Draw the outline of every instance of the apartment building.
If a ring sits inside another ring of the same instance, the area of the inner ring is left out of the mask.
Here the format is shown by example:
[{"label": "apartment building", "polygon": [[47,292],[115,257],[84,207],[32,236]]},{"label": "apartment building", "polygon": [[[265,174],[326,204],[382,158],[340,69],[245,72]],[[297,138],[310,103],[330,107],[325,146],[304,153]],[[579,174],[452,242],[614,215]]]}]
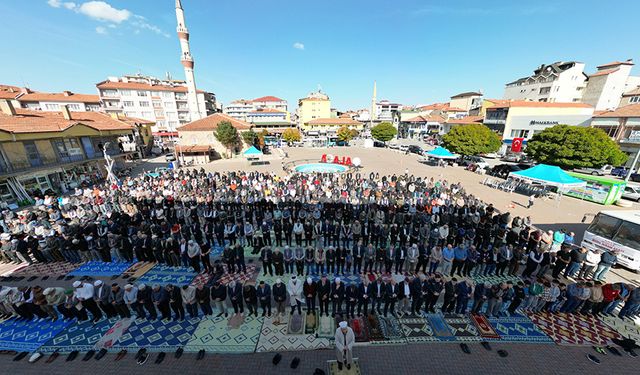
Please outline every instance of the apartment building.
[{"label": "apartment building", "polygon": [[523,100],[541,102],[580,102],[582,95],[582,90],[585,89],[587,77],[584,72],[585,63],[571,61],[569,62],[555,62],[551,64],[543,64],[535,70],[532,75],[525,77],[506,84],[503,99],[512,100]]},{"label": "apartment building", "polygon": [[298,100],[297,116],[298,120],[298,126],[301,128],[311,120],[331,118],[331,102],[329,97],[319,89],[318,91],[312,92],[306,97]]},{"label": "apartment building", "polygon": [[640,77],[631,76],[630,73],[634,65],[633,61],[630,59],[622,62],[616,61],[598,66],[596,72],[590,75],[582,97],[582,102],[594,106],[596,111],[616,109],[619,106],[624,93],[640,85]]}]

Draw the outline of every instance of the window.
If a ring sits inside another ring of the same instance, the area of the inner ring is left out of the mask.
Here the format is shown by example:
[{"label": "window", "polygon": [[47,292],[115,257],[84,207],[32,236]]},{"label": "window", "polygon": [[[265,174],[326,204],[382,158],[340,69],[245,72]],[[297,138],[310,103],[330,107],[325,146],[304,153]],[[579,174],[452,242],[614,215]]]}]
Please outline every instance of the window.
[{"label": "window", "polygon": [[132,96],[132,91],[130,90],[120,90],[121,97],[122,96]]},{"label": "window", "polygon": [[597,215],[592,224],[588,227],[587,231],[599,236],[607,239],[611,239],[622,221],[621,220],[601,213]]},{"label": "window", "polygon": [[134,106],[134,102],[132,101],[124,101],[122,102],[124,107],[132,107]]},{"label": "window", "polygon": [[148,96],[146,91],[137,91],[137,96],[144,97]]},{"label": "window", "polygon": [[524,129],[512,129],[511,132],[511,138],[523,138],[527,136],[528,132],[528,130]]},{"label": "window", "polygon": [[60,108],[61,107],[57,104],[45,104],[45,109],[49,111],[58,111]]},{"label": "window", "polygon": [[173,92],[172,92],[164,91],[166,92],[162,92],[162,97],[166,99],[169,99],[174,97]]},{"label": "window", "polygon": [[153,100],[153,107],[156,108],[161,108],[162,106],[162,102],[158,100]]},{"label": "window", "polygon": [[140,101],[139,104],[140,107],[149,107],[149,102],[147,101]]},{"label": "window", "polygon": [[633,249],[640,249],[640,225],[629,222],[623,222],[622,224],[613,238],[613,241],[617,242],[625,246],[629,247]]},{"label": "window", "polygon": [[541,87],[539,90],[539,94],[541,95],[548,94],[550,92],[551,88],[552,87]]},{"label": "window", "polygon": [[144,119],[148,119],[152,118],[152,113],[148,111],[142,111],[141,113],[141,117]]},{"label": "window", "polygon": [[78,111],[80,111],[82,109],[80,105],[81,104],[69,104],[68,106],[69,110]]},{"label": "window", "polygon": [[630,103],[635,103],[640,102],[640,96],[634,96],[630,98]]},{"label": "window", "polygon": [[155,110],[154,112],[156,117],[163,117],[164,115],[163,111],[161,110]]}]

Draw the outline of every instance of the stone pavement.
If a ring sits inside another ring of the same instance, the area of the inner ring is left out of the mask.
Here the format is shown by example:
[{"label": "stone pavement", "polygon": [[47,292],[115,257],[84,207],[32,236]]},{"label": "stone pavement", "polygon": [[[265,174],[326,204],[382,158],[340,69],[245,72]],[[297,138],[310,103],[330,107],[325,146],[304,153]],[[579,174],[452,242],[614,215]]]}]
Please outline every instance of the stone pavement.
[{"label": "stone pavement", "polygon": [[[355,347],[354,356],[360,359],[362,374],[370,375],[385,374],[417,374],[422,373],[445,374],[564,374],[591,374],[606,373],[619,375],[636,374],[640,360],[626,355],[619,357],[611,355],[601,356],[588,347],[561,347],[553,345],[521,344],[506,344],[492,343],[492,351],[487,351],[479,344],[469,343],[472,354],[464,354],[457,344],[440,343],[436,344],[415,344],[407,346],[367,347]],[[195,361],[195,354],[185,354],[177,361],[170,352],[162,364],[154,364],[155,355],[151,356],[145,365],[139,367],[133,358],[135,353],[131,353],[121,361],[114,363],[115,354],[111,353],[99,361],[93,359],[87,362],[81,362],[82,353],[74,362],[65,362],[63,355],[51,364],[44,364],[46,357],[34,364],[27,363],[25,358],[20,362],[12,362],[12,356],[0,354],[0,367],[4,374],[85,374],[128,373],[161,375],[178,373],[182,375],[193,374],[312,374],[317,367],[327,371],[327,360],[336,359],[333,349],[298,352],[284,352],[282,362],[276,367],[271,363],[274,353],[263,353],[236,355],[219,355],[207,354],[202,361]],[[594,354],[603,361],[599,366],[586,359],[587,353]],[[288,366],[295,355],[301,359],[299,368],[293,370]],[[506,349],[510,356],[501,359],[495,352],[500,349]]]}]

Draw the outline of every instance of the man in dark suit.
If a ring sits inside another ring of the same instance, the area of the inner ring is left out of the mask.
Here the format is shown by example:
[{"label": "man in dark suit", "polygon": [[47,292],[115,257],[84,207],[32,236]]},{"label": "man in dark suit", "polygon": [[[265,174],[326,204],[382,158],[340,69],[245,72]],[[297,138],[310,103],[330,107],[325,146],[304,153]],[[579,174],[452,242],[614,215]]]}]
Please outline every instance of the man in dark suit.
[{"label": "man in dark suit", "polygon": [[335,314],[342,311],[342,303],[344,299],[345,295],[345,288],[339,277],[336,277],[334,283],[332,283],[331,291],[332,309],[332,316],[336,317]]},{"label": "man in dark suit", "polygon": [[260,303],[262,310],[262,316],[268,315],[268,317],[271,317],[271,287],[262,280],[261,280],[257,289],[257,297]]},{"label": "man in dark suit", "polygon": [[242,293],[242,285],[235,281],[231,281],[227,286],[229,298],[230,298],[235,314],[244,314],[244,307]]},{"label": "man in dark suit", "polygon": [[403,272],[404,265],[405,261],[406,253],[405,247],[400,247],[395,250],[395,260],[394,258],[395,266],[395,273],[398,274],[404,273]]},{"label": "man in dark suit", "polygon": [[238,244],[238,245],[235,246],[235,251],[234,251],[236,263],[237,269],[238,267],[238,272],[241,272],[246,274],[246,268],[244,252],[244,248]]},{"label": "man in dark suit", "polygon": [[328,316],[328,311],[329,301],[331,298],[331,286],[328,280],[326,275],[322,275],[321,279],[317,285],[317,291],[320,308],[320,316],[324,313]]},{"label": "man in dark suit", "polygon": [[366,252],[366,248],[362,242],[362,240],[359,240],[357,244],[354,246],[353,251],[353,274],[356,275],[361,273],[362,271],[362,263]]},{"label": "man in dark suit", "polygon": [[280,250],[280,249],[276,247],[272,255],[272,260],[275,271],[276,276],[283,276],[284,274],[284,258],[283,254]]},{"label": "man in dark suit", "polygon": [[179,288],[173,286],[173,285],[169,284],[165,287],[169,295],[169,300],[171,308],[176,315],[174,320],[184,320],[185,315],[185,311],[181,294]]},{"label": "man in dark suit", "polygon": [[372,301],[372,313],[382,314],[380,308],[383,302],[386,295],[386,288],[381,278],[378,278],[375,283],[372,284],[372,288],[373,292],[371,295]]},{"label": "man in dark suit", "polygon": [[389,310],[394,317],[397,317],[395,310],[395,305],[398,299],[400,292],[400,286],[396,282],[394,278],[392,277],[390,282],[385,282],[384,284],[386,289],[385,296],[384,315],[386,318]]},{"label": "man in dark suit", "polygon": [[355,318],[355,307],[358,303],[359,297],[359,292],[358,287],[355,283],[351,283],[346,290],[346,306],[347,314],[346,312],[347,317]]},{"label": "man in dark suit", "polygon": [[419,313],[423,301],[422,296],[423,295],[422,286],[423,282],[419,276],[415,276],[411,282],[410,286],[411,296],[412,301],[411,304],[411,315],[415,315]]},{"label": "man in dark suit", "polygon": [[307,316],[313,311],[315,315],[316,303],[317,286],[310,276],[305,281],[303,285],[303,293],[305,298],[305,302],[307,306]]},{"label": "man in dark suit", "polygon": [[268,272],[270,276],[273,276],[272,261],[273,253],[270,247],[266,246],[261,249],[260,258],[262,262],[263,268],[263,275],[266,276]]}]

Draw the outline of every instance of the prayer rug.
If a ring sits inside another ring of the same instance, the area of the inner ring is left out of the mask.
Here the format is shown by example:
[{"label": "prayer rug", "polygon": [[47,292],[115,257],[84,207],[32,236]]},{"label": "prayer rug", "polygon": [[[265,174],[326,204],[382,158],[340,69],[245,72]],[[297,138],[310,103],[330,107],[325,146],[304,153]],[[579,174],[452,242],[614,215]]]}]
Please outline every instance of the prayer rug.
[{"label": "prayer rug", "polygon": [[161,264],[156,264],[152,269],[145,273],[142,277],[137,280],[138,283],[144,283],[147,285],[157,284],[162,285],[172,284],[178,286],[189,285],[196,276],[198,274],[190,267],[174,267]]},{"label": "prayer rug", "polygon": [[174,320],[159,320],[137,319],[133,321],[125,333],[121,336],[113,347],[116,349],[126,349],[130,351],[138,350],[140,348],[146,348],[149,352],[168,351],[175,350],[175,348],[184,346],[189,342],[201,319],[197,317],[180,321]]},{"label": "prayer rug", "polygon": [[[221,284],[226,285],[231,281],[234,280],[237,282],[243,283],[248,280],[255,280],[257,275],[257,267],[254,265],[247,265],[247,273],[235,273],[231,274],[227,273],[220,277]],[[269,281],[264,281],[267,282]]]},{"label": "prayer rug", "polygon": [[107,319],[105,318],[94,324],[91,320],[74,323],[67,327],[53,338],[40,347],[39,352],[46,353],[51,353],[57,351],[64,353],[68,353],[75,350],[82,352],[93,350],[102,337],[115,323],[119,321],[119,318],[115,318]]},{"label": "prayer rug", "polygon": [[0,276],[22,276],[20,275],[15,275],[15,273],[27,267],[27,263],[16,264],[12,263],[0,263]]},{"label": "prayer rug", "polygon": [[394,344],[406,344],[407,342],[403,335],[402,328],[397,318],[391,316],[387,317],[379,316],[378,319],[380,329],[384,337],[384,341],[371,341],[372,344],[382,345],[387,344],[387,345]]},{"label": "prayer rug", "polygon": [[560,345],[594,345],[603,346],[611,344],[613,339],[620,338],[620,335],[596,318],[590,316],[586,316],[564,313],[552,314],[545,312],[529,314],[530,319],[545,333],[555,342]]},{"label": "prayer rug", "polygon": [[623,337],[632,339],[636,341],[636,343],[640,343],[640,318],[636,318],[632,321],[627,319],[621,319],[617,317],[607,316],[605,315],[600,318],[606,325],[612,328],[619,333]]},{"label": "prayer rug", "polygon": [[18,352],[26,351],[31,352],[39,348],[40,346],[54,337],[73,322],[60,319],[54,322],[47,319],[36,319],[29,321],[14,319],[10,319],[0,323],[0,350],[14,350]]},{"label": "prayer rug", "polygon": [[317,337],[314,333],[309,334],[293,335],[287,333],[287,324],[283,324],[277,325],[273,324],[273,318],[265,318],[262,327],[259,339],[256,348],[256,352],[268,352],[291,351],[305,350],[324,349],[333,347],[333,339]]},{"label": "prayer rug", "polygon": [[456,341],[463,341],[467,342],[474,341],[480,341],[482,340],[476,327],[468,316],[461,314],[445,314],[444,318],[446,322],[451,329]]},{"label": "prayer rug", "polygon": [[314,311],[310,314],[306,315],[305,322],[305,334],[313,334],[315,333],[317,328],[318,328],[319,320],[317,315]]},{"label": "prayer rug", "polygon": [[95,349],[109,349],[113,347],[121,336],[122,336],[132,323],[133,320],[130,318],[126,318],[118,321],[109,329],[106,332],[95,345]]},{"label": "prayer rug", "polygon": [[444,341],[451,341],[455,340],[455,337],[442,315],[437,313],[435,314],[427,314],[426,317],[435,335],[439,340]]},{"label": "prayer rug", "polygon": [[353,362],[350,370],[345,367],[341,370],[339,370],[338,365],[336,360],[327,361],[328,370],[328,374],[333,375],[361,375],[361,370],[360,370],[358,358],[353,358]]},{"label": "prayer rug", "polygon": [[509,276],[507,275],[503,276],[491,275],[486,276],[472,276],[471,278],[476,284],[481,283],[488,283],[492,285],[504,282],[512,281],[514,285],[523,280],[517,276]]},{"label": "prayer rug", "polygon": [[369,314],[366,318],[367,323],[369,331],[369,341],[383,341],[385,338],[381,329],[379,318],[378,316],[373,314]]},{"label": "prayer rug", "polygon": [[361,317],[357,317],[349,320],[349,326],[353,329],[355,337],[356,342],[359,343],[365,342],[369,342],[369,329],[368,325],[367,320]]},{"label": "prayer rug", "polygon": [[488,319],[483,315],[475,314],[471,314],[471,318],[476,326],[481,337],[488,338],[499,339],[500,337],[491,325]]},{"label": "prayer rug", "polygon": [[12,273],[12,276],[42,276],[57,277],[62,275],[66,275],[76,269],[81,265],[77,264],[65,262],[54,262],[52,263],[37,263],[20,269]]},{"label": "prayer rug", "polygon": [[499,318],[488,318],[491,325],[499,335],[500,339],[495,341],[516,342],[543,343],[553,343],[554,341],[550,338],[535,324],[529,319],[525,317],[520,318],[516,317],[503,317]]},{"label": "prayer rug", "polygon": [[426,319],[422,318],[400,318],[399,321],[402,328],[403,333],[406,339],[409,343],[416,342],[434,342],[439,340],[435,337],[432,329],[429,325]]},{"label": "prayer rug", "polygon": [[214,259],[216,259],[220,257],[223,253],[224,249],[222,246],[213,246],[211,249],[210,253],[210,257]]},{"label": "prayer rug", "polygon": [[304,324],[306,315],[294,314],[289,316],[289,320],[287,326],[287,334],[297,335],[304,334]]},{"label": "prayer rug", "polygon": [[120,275],[134,264],[134,262],[111,262],[91,261],[85,263],[67,274],[69,276],[86,276],[99,277]]},{"label": "prayer rug", "polygon": [[240,327],[243,323],[245,319],[245,317],[241,314],[234,314],[228,319],[227,323],[229,329],[236,329]]},{"label": "prayer rug", "polygon": [[320,316],[319,321],[317,336],[321,338],[333,338],[335,335],[335,331],[336,329],[333,317],[322,315],[324,316]]},{"label": "prayer rug", "polygon": [[156,263],[152,262],[137,262],[130,267],[125,271],[123,272],[122,277],[125,278],[133,277],[138,279],[154,267]]},{"label": "prayer rug", "polygon": [[210,281],[212,279],[212,275],[208,273],[200,273],[192,280],[191,284],[192,286],[207,285]]},{"label": "prayer rug", "polygon": [[[343,275],[327,274],[327,279],[331,281],[332,282],[334,281],[336,277],[339,277],[342,283],[346,285],[352,284],[356,284],[356,285],[362,282],[362,277],[358,274],[347,274]],[[311,275],[310,277],[312,278],[314,282],[319,282],[317,281],[321,280],[321,275]]]},{"label": "prayer rug", "polygon": [[197,352],[203,349],[210,353],[247,353],[254,352],[259,338],[264,318],[249,317],[245,317],[243,323],[237,328],[230,328],[226,318],[222,317],[209,317],[203,318],[190,339],[184,348],[185,352]]}]

